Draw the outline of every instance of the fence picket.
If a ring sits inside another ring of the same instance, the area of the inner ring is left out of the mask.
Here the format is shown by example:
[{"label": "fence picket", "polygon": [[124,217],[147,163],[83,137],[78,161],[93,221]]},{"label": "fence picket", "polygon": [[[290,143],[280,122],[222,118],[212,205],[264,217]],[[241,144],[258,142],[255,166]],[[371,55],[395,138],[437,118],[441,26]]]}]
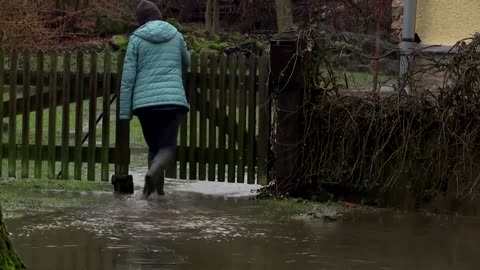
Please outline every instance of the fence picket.
[{"label": "fence picket", "polygon": [[213,53],[210,57],[210,68],[209,79],[210,81],[208,95],[209,93],[209,129],[208,136],[209,140],[208,147],[208,181],[216,181],[216,167],[217,133],[216,131],[217,119],[216,113],[217,109],[217,95],[218,91],[217,84],[218,60],[218,56]]},{"label": "fence picket", "polygon": [[68,52],[63,55],[64,60],[63,65],[64,74],[63,75],[63,102],[62,109],[63,107],[62,116],[62,134],[61,169],[61,173],[60,175],[62,179],[69,179],[69,152],[70,118],[70,68],[71,56]]},{"label": "fence picket", "polygon": [[198,180],[206,180],[206,166],[207,158],[206,160],[207,140],[207,103],[208,87],[207,83],[208,69],[208,56],[205,52],[201,55],[200,66],[200,71],[201,75],[200,82],[199,104],[200,114],[199,130],[200,134],[199,139],[199,157],[198,159],[199,173]]},{"label": "fence picket", "polygon": [[191,59],[191,69],[188,88],[189,88],[190,117],[189,121],[190,125],[189,133],[190,131],[189,146],[189,154],[188,152],[189,160],[189,179],[193,180],[197,180],[197,163],[196,152],[195,150],[198,145],[197,112],[197,101],[198,97],[197,92],[197,77],[199,69],[198,63],[199,63],[198,57],[196,54],[192,54]]},{"label": "fence picket", "polygon": [[89,101],[89,110],[88,133],[88,157],[87,176],[87,180],[91,181],[95,181],[95,170],[96,140],[96,122],[97,92],[97,61],[98,57],[97,53],[93,52],[90,55],[90,78]]},{"label": "fence picket", "polygon": [[[17,93],[16,95],[17,87],[17,80],[13,79],[10,79],[9,104],[9,124],[8,126],[9,130],[9,134],[8,145],[9,143],[8,152],[8,176],[14,178],[16,177],[16,159],[17,155],[16,146],[16,111],[17,107],[16,105]],[[15,49],[11,52],[10,65],[10,78],[17,78],[18,58],[18,53]]]},{"label": "fence picket", "polygon": [[111,82],[111,55],[109,51],[107,51],[104,56],[104,66],[103,89],[103,107],[102,114],[103,112],[102,125],[102,140],[101,169],[101,181],[109,181],[109,158],[110,136],[110,104]]},{"label": "fence picket", "polygon": [[35,103],[36,101],[35,124],[35,153],[34,176],[36,178],[40,178],[42,173],[42,166],[43,156],[42,149],[43,127],[43,108],[44,104],[43,100],[44,74],[44,55],[42,51],[37,54],[37,66],[36,64],[37,72],[36,95]]},{"label": "fence picket", "polygon": [[77,67],[75,81],[75,123],[74,164],[74,180],[82,180],[82,153],[83,121],[83,114],[84,92],[84,54],[80,50],[77,54]]},{"label": "fence picket", "polygon": [[31,64],[30,66],[31,56],[30,51],[26,50],[23,54],[23,66],[24,70],[23,75],[23,103],[22,134],[22,169],[21,178],[29,178],[29,153],[28,149],[30,132],[30,88],[31,78],[30,74]]},{"label": "fence picket", "polygon": [[48,129],[48,179],[55,179],[56,155],[55,147],[56,148],[57,114],[57,72],[58,58],[55,52],[50,55],[49,83],[49,106]]},{"label": "fence picket", "polygon": [[238,73],[238,79],[237,83],[238,95],[238,134],[237,132],[238,140],[238,149],[236,158],[237,162],[237,183],[244,183],[245,179],[245,141],[246,119],[246,81],[245,83],[246,75],[246,58],[243,54],[239,56]]},{"label": "fence picket", "polygon": [[227,94],[226,82],[228,58],[225,54],[221,54],[220,59],[219,89],[219,107],[218,124],[219,128],[218,137],[218,147],[219,153],[217,157],[218,163],[218,182],[225,182],[225,161],[227,157],[225,153],[227,149],[226,146],[226,128],[227,124],[226,120],[227,98],[226,100]]},{"label": "fence picket", "polygon": [[[187,152],[188,124],[188,118],[185,116],[182,120],[180,128],[180,132],[179,147],[178,146],[179,152],[179,176],[182,180],[187,178],[187,155],[186,150]],[[189,76],[185,76],[184,83],[185,86],[189,84],[188,77]],[[188,92],[186,87],[185,90],[188,98],[189,93]]]},{"label": "fence picket", "polygon": [[228,98],[229,96],[228,109],[228,113],[227,117],[228,121],[228,182],[235,182],[236,164],[235,156],[237,139],[236,134],[236,113],[237,109],[236,96],[236,88],[237,66],[237,55],[229,55],[229,65],[228,67],[229,77]]},{"label": "fence picket", "polygon": [[247,109],[248,116],[247,143],[246,151],[245,153],[247,169],[247,178],[248,184],[255,184],[256,146],[255,148],[256,138],[256,125],[257,123],[256,118],[257,114],[256,103],[256,97],[257,93],[256,88],[256,80],[257,68],[256,70],[257,57],[253,55],[248,58],[248,80],[246,90],[247,100],[248,104]]}]

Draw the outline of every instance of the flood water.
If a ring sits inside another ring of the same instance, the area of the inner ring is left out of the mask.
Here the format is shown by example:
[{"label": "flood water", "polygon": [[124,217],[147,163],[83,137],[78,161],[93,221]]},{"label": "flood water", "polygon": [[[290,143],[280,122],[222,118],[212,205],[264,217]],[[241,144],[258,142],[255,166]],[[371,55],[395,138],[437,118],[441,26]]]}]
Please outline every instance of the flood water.
[{"label": "flood water", "polygon": [[213,196],[188,192],[189,187],[170,185],[165,198],[154,201],[140,200],[137,195],[122,197],[116,197],[108,193],[91,194],[91,203],[75,209],[66,209],[55,213],[7,221],[15,245],[25,263],[33,270],[76,269],[236,269],[240,270],[335,269],[409,269],[455,269],[459,270],[478,269],[477,260],[480,249],[480,220],[473,218],[448,218],[390,215],[362,217],[351,221],[330,222],[302,220],[286,220],[276,215],[272,215],[256,201],[234,197],[227,198],[217,191]]}]

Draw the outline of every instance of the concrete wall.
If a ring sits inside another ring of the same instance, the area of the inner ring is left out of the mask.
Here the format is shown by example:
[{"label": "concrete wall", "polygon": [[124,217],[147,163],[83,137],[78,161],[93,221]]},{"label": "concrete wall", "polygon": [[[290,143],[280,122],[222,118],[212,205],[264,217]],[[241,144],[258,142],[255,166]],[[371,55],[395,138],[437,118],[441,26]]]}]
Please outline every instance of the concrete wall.
[{"label": "concrete wall", "polygon": [[[475,33],[480,31],[480,0],[417,0],[417,24],[416,26],[417,32],[425,45],[453,45],[460,40],[471,36]],[[400,34],[403,16],[403,0],[394,0],[392,4],[393,13],[392,35],[397,41]]]}]

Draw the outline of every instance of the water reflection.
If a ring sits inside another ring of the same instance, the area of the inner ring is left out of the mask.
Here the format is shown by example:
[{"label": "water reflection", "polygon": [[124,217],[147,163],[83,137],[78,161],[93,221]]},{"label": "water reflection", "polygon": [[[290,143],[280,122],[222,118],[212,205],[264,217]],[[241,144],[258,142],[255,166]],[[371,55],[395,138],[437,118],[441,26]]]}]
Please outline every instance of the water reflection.
[{"label": "water reflection", "polygon": [[356,269],[360,270],[383,269],[456,269],[461,270],[478,269],[476,260],[480,250],[478,243],[480,239],[479,219],[407,217],[391,215],[366,217],[352,222],[329,223],[292,220],[286,223],[266,214],[266,210],[261,208],[254,201],[217,199],[183,193],[178,193],[160,201],[150,202],[137,200],[133,197],[104,200],[102,204],[93,203],[82,209],[70,210],[39,217],[8,221],[18,251],[31,269],[47,270],[62,269],[191,269],[273,270],[302,269]]}]

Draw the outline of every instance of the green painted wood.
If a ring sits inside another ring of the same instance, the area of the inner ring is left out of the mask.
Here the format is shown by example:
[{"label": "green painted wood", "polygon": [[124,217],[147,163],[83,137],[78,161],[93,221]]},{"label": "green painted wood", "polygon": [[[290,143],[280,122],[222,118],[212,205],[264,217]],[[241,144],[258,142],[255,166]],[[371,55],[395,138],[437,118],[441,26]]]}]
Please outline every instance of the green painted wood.
[{"label": "green painted wood", "polygon": [[77,54],[77,67],[75,81],[75,129],[74,158],[74,179],[78,180],[82,180],[82,150],[83,128],[83,118],[84,84],[84,54],[80,50]]},{"label": "green painted wood", "polygon": [[191,59],[191,69],[188,86],[190,109],[189,115],[190,131],[189,145],[192,152],[188,152],[189,160],[189,179],[194,180],[198,179],[197,172],[197,160],[194,154],[193,149],[198,146],[197,137],[198,139],[197,110],[197,101],[198,97],[197,92],[197,75],[199,68],[198,63],[199,63],[197,54],[192,54]]},{"label": "green painted wood", "polygon": [[[0,119],[4,120],[3,119],[4,115],[3,114],[3,103],[4,99],[5,83],[5,52],[4,50],[0,48]],[[3,133],[3,129],[0,129],[0,144],[3,144],[3,139],[4,135]],[[0,177],[3,177],[3,165],[4,164],[0,163]],[[0,160],[3,160],[4,153],[3,149],[0,149]]]},{"label": "green painted wood", "polygon": [[[221,151],[219,152],[224,154],[226,151],[226,128],[227,124],[226,120],[227,102],[227,70],[228,58],[226,54],[221,54],[220,56],[219,87],[219,99],[218,124],[218,149]],[[226,175],[225,164],[226,166],[227,155],[219,155],[217,156],[218,164],[218,182],[225,182]]]},{"label": "green painted wood", "polygon": [[62,96],[63,100],[62,105],[62,137],[61,144],[62,142],[61,163],[61,172],[60,177],[63,179],[69,179],[70,175],[69,174],[69,147],[70,125],[70,105],[71,99],[70,90],[71,86],[70,83],[71,55],[68,51],[63,56],[63,67],[64,71],[63,78],[63,91]]},{"label": "green painted wood", "polygon": [[57,77],[58,61],[58,57],[56,53],[50,53],[49,84],[49,105],[48,128],[48,171],[47,175],[50,180],[56,178],[56,172],[55,168],[56,162],[55,149],[56,145],[57,119]]},{"label": "green painted wood", "polygon": [[236,133],[236,122],[237,98],[236,100],[237,93],[236,89],[237,67],[237,55],[229,55],[228,72],[229,76],[228,97],[228,160],[228,182],[235,182],[236,168],[236,144],[237,140]]},{"label": "green painted wood", "polygon": [[91,181],[95,181],[95,169],[96,137],[96,125],[97,99],[96,99],[98,87],[97,82],[98,72],[97,74],[98,62],[98,57],[97,53],[90,53],[90,87],[88,95],[89,95],[89,109],[88,132],[88,149],[89,147],[88,155],[87,180]]},{"label": "green painted wood", "polygon": [[[16,108],[16,102],[10,102],[10,106],[9,110],[13,113],[9,115],[9,137],[8,141],[9,145],[8,152],[8,176],[14,178],[16,177],[16,159],[17,155],[16,142]],[[18,65],[18,51],[14,50],[11,52],[10,63],[10,77],[16,77]],[[9,100],[16,100],[17,96],[17,82],[13,81],[10,85]]]},{"label": "green painted wood", "polygon": [[[208,54],[202,53],[200,61],[200,69],[201,77],[200,82],[199,105],[200,110],[199,131],[200,132],[199,139],[199,143],[200,149],[206,150],[207,146],[207,105],[208,87],[206,79],[208,75]],[[202,150],[200,158],[198,159],[199,173],[198,180],[206,180],[206,166],[207,161],[206,152]]]},{"label": "green painted wood", "polygon": [[245,154],[247,163],[247,178],[248,184],[255,184],[256,180],[255,174],[256,156],[256,151],[255,147],[256,141],[256,131],[257,120],[256,97],[257,93],[256,88],[257,61],[257,56],[251,55],[248,60],[248,69],[247,90],[247,108],[248,118],[247,125],[248,127],[246,141],[247,139],[247,145]]},{"label": "green painted wood", "polygon": [[110,133],[110,90],[111,86],[110,82],[111,70],[111,54],[108,50],[104,56],[104,60],[103,97],[103,107],[102,114],[103,112],[102,125],[102,144],[101,181],[109,181],[109,161]]},{"label": "green painted wood", "polygon": [[215,150],[217,149],[217,131],[216,133],[217,118],[216,114],[217,108],[217,103],[218,91],[217,87],[218,67],[218,56],[215,54],[210,54],[210,70],[209,77],[210,81],[208,94],[208,100],[210,105],[208,108],[209,118],[208,125],[209,123],[208,142],[208,181],[216,181],[216,164],[215,159],[217,158],[215,154]]},{"label": "green painted wood", "polygon": [[257,176],[259,185],[268,185],[268,166],[267,168],[270,145],[270,107],[268,87],[269,67],[269,58],[264,56],[259,59],[259,65],[258,70],[259,74],[258,83],[258,102],[257,106],[259,123],[258,124],[258,142],[256,151],[258,157],[257,161],[258,171]]},{"label": "green painted wood", "polygon": [[245,141],[246,119],[246,75],[246,58],[243,54],[239,56],[238,73],[239,71],[237,84],[238,90],[237,94],[238,94],[238,132],[237,134],[238,138],[237,142],[239,151],[238,152],[239,155],[236,157],[237,165],[237,183],[244,183],[245,179]]},{"label": "green painted wood", "polygon": [[[36,80],[36,90],[35,105],[36,109],[35,116],[35,143],[36,147],[34,153],[35,153],[34,176],[36,178],[41,178],[42,174],[42,149],[43,127],[43,117],[44,99],[43,101],[44,93],[43,95],[44,80]],[[44,56],[43,52],[38,52],[36,58],[37,66],[37,78],[44,78]]]},{"label": "green painted wood", "polygon": [[28,109],[30,106],[30,89],[31,55],[30,51],[26,50],[23,54],[23,66],[24,70],[23,92],[23,100],[24,102],[22,108],[23,113],[22,120],[22,145],[24,146],[22,149],[22,167],[21,178],[29,178],[29,159],[27,158],[29,155],[27,145],[29,145],[30,129],[30,113]]}]

